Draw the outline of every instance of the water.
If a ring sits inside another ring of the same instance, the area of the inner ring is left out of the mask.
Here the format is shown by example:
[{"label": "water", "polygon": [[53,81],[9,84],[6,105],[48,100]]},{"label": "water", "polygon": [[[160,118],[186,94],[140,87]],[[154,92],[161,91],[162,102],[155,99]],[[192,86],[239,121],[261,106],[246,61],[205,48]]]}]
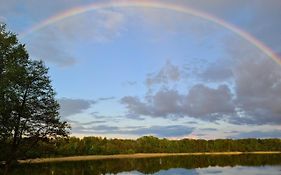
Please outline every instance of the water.
[{"label": "water", "polygon": [[173,175],[217,175],[221,174],[226,175],[235,175],[239,174],[244,175],[281,175],[281,155],[250,155],[214,156],[180,156],[156,158],[130,159],[120,159],[88,161],[69,162],[57,163],[51,163],[31,165],[22,165],[12,170],[11,175],[109,175],[113,174],[124,175],[141,175],[145,174],[164,175],[172,174]]}]

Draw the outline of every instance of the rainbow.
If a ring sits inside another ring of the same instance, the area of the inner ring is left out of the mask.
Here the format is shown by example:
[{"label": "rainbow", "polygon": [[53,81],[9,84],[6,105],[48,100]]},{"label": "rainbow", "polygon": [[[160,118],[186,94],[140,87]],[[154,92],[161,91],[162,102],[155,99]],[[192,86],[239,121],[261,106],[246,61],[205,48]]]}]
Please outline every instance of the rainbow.
[{"label": "rainbow", "polygon": [[276,54],[268,47],[263,43],[248,33],[231,24],[226,22],[219,18],[211,15],[207,13],[193,9],[187,6],[182,6],[170,3],[164,2],[159,1],[161,0],[111,0],[109,1],[101,2],[97,2],[84,6],[74,8],[58,14],[47,19],[33,26],[29,29],[21,34],[20,33],[20,37],[23,38],[32,33],[58,22],[70,17],[94,10],[109,8],[123,8],[127,7],[148,8],[161,9],[174,11],[187,14],[204,19],[205,20],[212,22],[229,30],[236,34],[240,37],[244,39],[256,47],[278,64],[281,65],[281,58]]}]

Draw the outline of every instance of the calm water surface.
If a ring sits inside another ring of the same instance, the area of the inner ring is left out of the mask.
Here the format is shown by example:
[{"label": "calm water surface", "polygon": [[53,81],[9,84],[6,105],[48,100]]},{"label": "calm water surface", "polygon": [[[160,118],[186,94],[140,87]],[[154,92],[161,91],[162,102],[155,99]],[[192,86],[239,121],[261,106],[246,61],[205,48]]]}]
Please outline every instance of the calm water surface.
[{"label": "calm water surface", "polygon": [[102,175],[109,175],[113,174],[124,175],[140,175],[144,174],[165,175],[171,174],[172,175],[200,175],[204,174],[211,175],[216,175],[220,174],[229,175],[281,175],[281,154],[275,155],[251,155],[215,156],[180,156],[156,158],[132,159],[99,160],[93,161],[66,162],[62,163],[51,163],[32,165],[23,165],[12,170],[11,175]]}]

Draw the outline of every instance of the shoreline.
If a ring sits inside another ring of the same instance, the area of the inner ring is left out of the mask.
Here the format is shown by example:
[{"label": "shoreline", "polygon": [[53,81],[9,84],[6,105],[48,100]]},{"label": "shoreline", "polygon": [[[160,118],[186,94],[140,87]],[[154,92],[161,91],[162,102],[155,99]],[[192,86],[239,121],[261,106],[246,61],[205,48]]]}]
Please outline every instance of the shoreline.
[{"label": "shoreline", "polygon": [[115,159],[126,159],[130,158],[134,159],[141,158],[154,158],[158,157],[179,156],[190,156],[211,155],[232,155],[253,154],[281,154],[281,152],[279,151],[262,151],[258,152],[207,152],[187,153],[146,153],[126,154],[106,155],[91,155],[77,156],[63,157],[45,158],[41,158],[22,160],[17,161],[22,164],[26,164],[30,163],[34,164],[41,163],[62,162],[77,161],[98,160]]}]

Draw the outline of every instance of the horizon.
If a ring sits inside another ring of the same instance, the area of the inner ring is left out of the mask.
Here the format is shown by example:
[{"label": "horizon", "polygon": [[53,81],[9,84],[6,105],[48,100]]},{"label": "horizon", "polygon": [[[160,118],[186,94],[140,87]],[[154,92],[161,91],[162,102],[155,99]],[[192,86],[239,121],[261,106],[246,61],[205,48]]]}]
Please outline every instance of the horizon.
[{"label": "horizon", "polygon": [[63,0],[43,1],[39,2],[31,0],[20,2],[13,0],[0,0],[0,23],[7,24],[7,29],[18,34],[20,42],[26,45],[26,49],[32,59],[42,59],[49,69],[49,73],[61,107],[60,116],[71,124],[71,135],[79,138],[88,136],[127,139],[134,139],[149,135],[159,138],[175,139],[207,139],[281,138],[281,36],[281,3],[273,0],[264,1],[260,0],[246,1],[217,0],[210,2],[202,0],[151,1],[129,0],[104,1],[100,0],[79,2],[71,0],[66,4]]},{"label": "horizon", "polygon": [[128,138],[109,137],[105,137],[93,135],[91,136],[92,135],[85,136],[83,135],[79,136],[71,135],[66,139],[73,138],[77,138],[81,140],[83,140],[85,138],[98,138],[110,140],[116,140],[114,139],[121,140],[131,140],[135,141],[141,138],[146,137],[153,137],[158,139],[161,140],[177,141],[184,140],[202,140],[206,141],[223,140],[247,140],[251,139],[262,140],[268,140],[275,139],[280,140],[281,138],[275,137],[257,138],[252,137],[246,138],[215,138],[211,139],[197,138],[192,138],[188,137],[184,138],[171,138],[173,137],[165,138],[166,137],[159,138],[155,136],[151,135],[144,135],[139,137],[131,138],[126,137]]}]

